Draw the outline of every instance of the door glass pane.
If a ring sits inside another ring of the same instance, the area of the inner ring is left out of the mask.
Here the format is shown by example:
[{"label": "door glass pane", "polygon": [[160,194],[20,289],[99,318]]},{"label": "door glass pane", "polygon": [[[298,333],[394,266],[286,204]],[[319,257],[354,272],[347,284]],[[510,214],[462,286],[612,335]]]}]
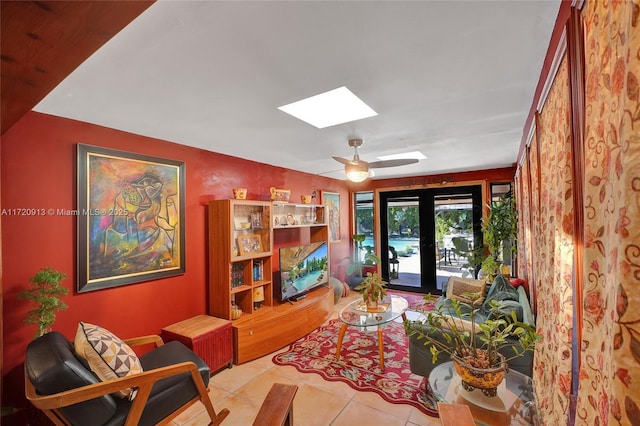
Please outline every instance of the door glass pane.
[{"label": "door glass pane", "polygon": [[[366,239],[363,243],[363,248],[361,252],[355,254],[354,258],[359,257],[363,263],[365,260],[365,255],[368,249],[375,253],[374,219],[373,202],[373,192],[359,192],[355,194],[355,225],[356,233],[365,235]],[[354,244],[354,250],[358,250],[357,249]]]},{"label": "door glass pane", "polygon": [[420,205],[418,196],[389,198],[387,202],[387,225],[389,272],[389,280],[391,284],[400,286],[421,288],[421,266],[419,250],[420,232]]},{"label": "door glass pane", "polygon": [[434,196],[435,242],[437,288],[442,291],[442,286],[451,276],[468,277],[473,277],[475,267],[472,256],[474,245],[474,234],[473,201],[471,192],[467,193],[449,194],[439,194]]}]

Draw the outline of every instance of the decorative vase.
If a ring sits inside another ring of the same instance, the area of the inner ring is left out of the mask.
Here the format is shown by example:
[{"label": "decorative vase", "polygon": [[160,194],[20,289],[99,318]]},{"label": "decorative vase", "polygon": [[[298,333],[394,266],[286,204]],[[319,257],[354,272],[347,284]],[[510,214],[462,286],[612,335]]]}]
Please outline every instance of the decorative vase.
[{"label": "decorative vase", "polygon": [[247,191],[247,189],[245,188],[233,188],[233,195],[235,199],[243,200],[246,199]]},{"label": "decorative vase", "polygon": [[486,368],[478,368],[469,364],[459,357],[453,356],[453,364],[456,372],[460,377],[463,388],[468,391],[472,391],[478,388],[486,397],[495,397],[497,394],[497,389],[504,379],[506,371],[506,364],[503,356],[499,354],[500,358],[500,363],[498,367]]},{"label": "decorative vase", "polygon": [[233,320],[237,319],[241,316],[243,312],[242,311],[237,305],[233,304],[232,303],[231,312],[231,319]]}]

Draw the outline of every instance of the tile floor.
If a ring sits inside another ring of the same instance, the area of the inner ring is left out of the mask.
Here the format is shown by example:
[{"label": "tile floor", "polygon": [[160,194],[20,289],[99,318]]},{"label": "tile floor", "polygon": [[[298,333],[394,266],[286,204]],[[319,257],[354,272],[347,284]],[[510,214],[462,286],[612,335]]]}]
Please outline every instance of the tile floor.
[{"label": "tile floor", "polygon": [[[294,401],[293,416],[295,426],[357,426],[361,425],[374,426],[433,426],[440,425],[439,419],[428,416],[408,405],[388,403],[376,394],[371,392],[357,392],[344,383],[329,382],[324,380],[318,375],[310,373],[301,373],[292,367],[275,365],[271,360],[274,353],[259,359],[223,370],[213,376],[209,386],[211,399],[217,412],[223,408],[229,409],[231,414],[223,421],[222,426],[250,426],[271,386],[275,382],[298,385],[298,389]],[[207,425],[209,420],[202,404],[198,403],[191,407],[175,419],[173,426],[190,426]],[[349,297],[343,298],[336,304],[332,318],[336,318],[340,309],[360,295],[352,292]]]}]

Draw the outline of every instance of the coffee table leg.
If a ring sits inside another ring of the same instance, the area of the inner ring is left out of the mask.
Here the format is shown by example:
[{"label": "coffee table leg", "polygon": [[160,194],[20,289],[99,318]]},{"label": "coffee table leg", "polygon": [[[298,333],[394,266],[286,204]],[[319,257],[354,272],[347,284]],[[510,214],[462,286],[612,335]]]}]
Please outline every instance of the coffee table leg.
[{"label": "coffee table leg", "polygon": [[337,343],[336,354],[336,360],[340,360],[340,353],[343,339],[347,328],[347,324],[343,323],[341,326]]},{"label": "coffee table leg", "polygon": [[383,342],[383,338],[382,329],[379,325],[378,330],[378,339],[379,353],[380,369],[384,371],[384,357]]}]

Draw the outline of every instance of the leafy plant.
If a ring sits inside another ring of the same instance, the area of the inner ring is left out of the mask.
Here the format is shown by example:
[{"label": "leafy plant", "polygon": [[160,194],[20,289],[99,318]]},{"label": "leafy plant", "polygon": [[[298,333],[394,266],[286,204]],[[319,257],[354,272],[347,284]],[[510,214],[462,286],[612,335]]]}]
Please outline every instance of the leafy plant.
[{"label": "leafy plant", "polygon": [[355,234],[351,237],[355,243],[355,250],[352,262],[347,269],[347,274],[350,275],[356,274],[358,278],[362,278],[362,264],[372,265],[380,262],[380,258],[373,253],[373,246],[366,246],[366,253],[364,257],[364,261],[361,259],[360,254],[363,248],[363,243],[367,236],[363,234]]},{"label": "leafy plant", "polygon": [[[425,319],[421,321],[408,321],[404,324],[409,335],[417,335],[418,340],[424,339],[424,344],[429,347],[433,364],[441,352],[447,353],[452,357],[457,357],[477,368],[487,368],[500,366],[500,349],[508,346],[512,347],[514,355],[509,357],[504,357],[506,362],[523,355],[526,351],[533,350],[535,344],[540,337],[533,326],[518,321],[514,311],[510,316],[500,312],[500,302],[496,300],[488,301],[489,313],[488,319],[476,325],[476,317],[481,308],[481,293],[464,293],[463,296],[469,299],[472,303],[467,303],[454,299],[450,299],[451,304],[440,305],[425,313]],[[428,293],[424,298],[427,302],[433,303],[437,299]],[[464,327],[460,319],[470,319],[471,327]],[[518,340],[521,350],[512,342]],[[426,328],[415,327],[416,322],[422,325]],[[442,335],[443,341],[438,339],[437,335]],[[437,331],[441,332],[433,335]]]},{"label": "leafy plant", "polygon": [[377,302],[382,300],[386,295],[386,288],[387,282],[383,280],[379,274],[375,273],[367,273],[367,275],[361,283],[353,289],[362,293],[363,301],[369,305],[372,302]]},{"label": "leafy plant", "polygon": [[364,256],[363,263],[366,265],[374,265],[380,262],[380,258],[374,253],[374,247],[372,246],[366,245],[368,246],[363,246],[366,251],[366,252]]},{"label": "leafy plant", "polygon": [[[490,275],[496,275],[499,267],[502,256],[502,251],[506,242],[515,241],[517,233],[517,223],[518,219],[515,201],[511,193],[509,193],[492,202],[489,213],[482,223],[482,230],[484,239],[489,251],[489,256],[482,262],[482,268]],[[515,252],[516,248],[514,244],[510,249]]]},{"label": "leafy plant", "polygon": [[32,283],[32,287],[22,291],[17,295],[18,299],[25,299],[31,302],[35,305],[35,309],[28,311],[25,323],[38,325],[35,337],[41,336],[52,330],[50,327],[55,321],[57,311],[67,309],[68,306],[60,298],[68,294],[68,289],[62,286],[60,282],[66,278],[66,274],[54,270],[50,267],[46,267],[37,272],[29,281]]}]

